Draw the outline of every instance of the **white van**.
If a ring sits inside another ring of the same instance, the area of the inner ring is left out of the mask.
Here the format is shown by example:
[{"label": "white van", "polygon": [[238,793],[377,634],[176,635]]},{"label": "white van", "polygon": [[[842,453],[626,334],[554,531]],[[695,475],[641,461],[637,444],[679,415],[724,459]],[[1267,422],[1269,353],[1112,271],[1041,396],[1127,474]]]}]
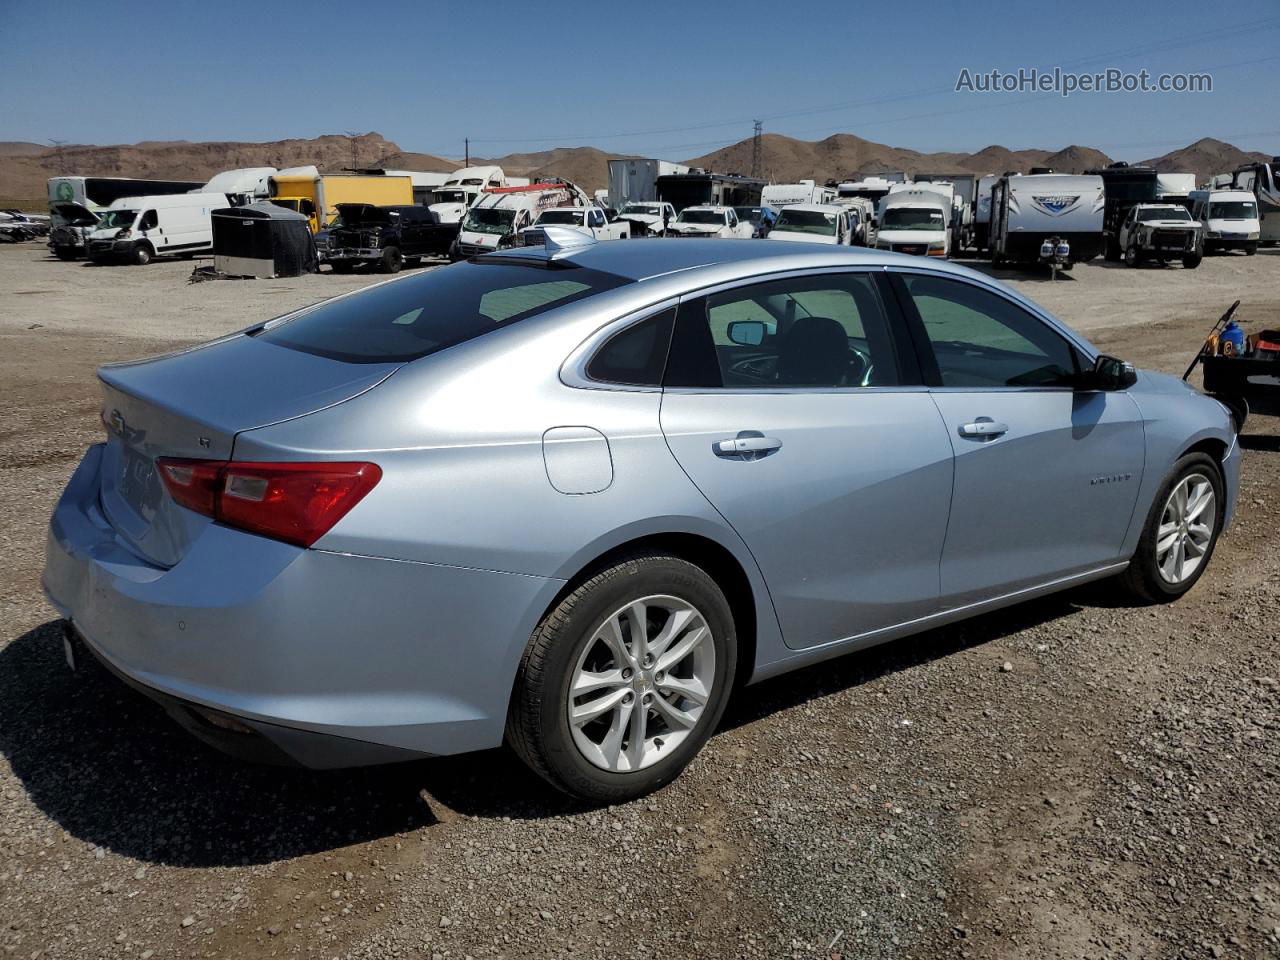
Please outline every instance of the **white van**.
[{"label": "white van", "polygon": [[222,193],[194,193],[173,195],[128,197],[119,199],[111,204],[87,239],[87,255],[98,263],[115,261],[143,265],[159,254],[191,255],[213,249],[211,211],[230,206],[227,195]]},{"label": "white van", "polygon": [[887,194],[880,202],[879,226],[876,236],[876,248],[910,254],[946,258],[950,253],[952,198],[934,189],[916,189],[908,185]]},{"label": "white van", "polygon": [[850,224],[848,208],[842,205],[805,203],[785,206],[780,210],[773,227],[768,235],[768,239],[775,240],[840,245],[852,245],[854,231]]},{"label": "white van", "polygon": [[1250,256],[1256,253],[1260,237],[1260,223],[1256,198],[1251,191],[1227,189],[1223,190],[1197,190],[1190,193],[1192,218],[1199,221],[1203,230],[1203,249],[1206,254],[1211,252],[1240,249]]}]

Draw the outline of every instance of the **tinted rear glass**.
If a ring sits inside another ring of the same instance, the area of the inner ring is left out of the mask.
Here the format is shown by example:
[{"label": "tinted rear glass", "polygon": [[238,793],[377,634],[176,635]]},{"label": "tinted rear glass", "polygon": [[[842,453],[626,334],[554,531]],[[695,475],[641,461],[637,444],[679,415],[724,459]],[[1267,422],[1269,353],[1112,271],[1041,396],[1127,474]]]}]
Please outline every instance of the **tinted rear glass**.
[{"label": "tinted rear glass", "polygon": [[629,282],[625,278],[568,264],[526,265],[503,261],[480,261],[456,264],[386,284],[321,306],[257,334],[264,340],[301,351],[353,363],[408,362],[547,311]]}]

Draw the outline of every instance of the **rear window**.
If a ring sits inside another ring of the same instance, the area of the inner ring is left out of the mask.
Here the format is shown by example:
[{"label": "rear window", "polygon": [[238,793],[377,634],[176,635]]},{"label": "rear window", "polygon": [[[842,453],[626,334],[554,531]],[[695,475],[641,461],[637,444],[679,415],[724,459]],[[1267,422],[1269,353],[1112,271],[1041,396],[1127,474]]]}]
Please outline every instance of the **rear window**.
[{"label": "rear window", "polygon": [[301,351],[351,363],[408,362],[628,282],[625,278],[568,264],[524,264],[495,260],[460,263],[371,288],[364,292],[323,305],[257,334],[263,340]]}]

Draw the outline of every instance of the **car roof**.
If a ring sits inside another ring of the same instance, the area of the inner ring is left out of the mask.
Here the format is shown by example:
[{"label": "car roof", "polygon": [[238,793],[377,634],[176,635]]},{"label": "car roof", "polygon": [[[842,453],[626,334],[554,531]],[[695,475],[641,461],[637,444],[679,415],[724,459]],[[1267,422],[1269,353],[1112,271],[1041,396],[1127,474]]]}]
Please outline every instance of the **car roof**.
[{"label": "car roof", "polygon": [[[646,238],[587,244],[558,259],[584,268],[602,271],[639,281],[679,272],[732,264],[754,272],[767,273],[790,269],[823,268],[846,266],[894,266],[902,268],[916,267],[978,277],[989,283],[990,278],[962,266],[931,258],[925,265],[920,257],[869,249],[823,245],[769,243],[747,239],[704,239]],[[548,255],[542,246],[509,249],[493,256],[544,261]]]},{"label": "car roof", "polygon": [[843,212],[846,208],[837,204],[800,203],[784,205],[780,210],[797,210],[813,212],[834,213]]}]

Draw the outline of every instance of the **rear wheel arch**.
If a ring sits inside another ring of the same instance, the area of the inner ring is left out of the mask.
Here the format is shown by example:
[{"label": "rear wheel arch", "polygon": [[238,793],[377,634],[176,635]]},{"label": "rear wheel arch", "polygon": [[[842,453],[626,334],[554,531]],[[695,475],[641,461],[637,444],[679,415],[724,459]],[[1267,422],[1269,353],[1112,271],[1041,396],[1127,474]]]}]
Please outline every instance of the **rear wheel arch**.
[{"label": "rear wheel arch", "polygon": [[734,620],[738,668],[734,686],[739,687],[748,682],[755,669],[757,642],[756,594],[746,571],[739,559],[727,548],[711,538],[698,534],[682,532],[673,532],[641,536],[618,544],[602,552],[580,567],[549,602],[538,619],[539,624],[564,598],[601,571],[638,554],[668,554],[697,566],[710,576],[724,594]]}]

